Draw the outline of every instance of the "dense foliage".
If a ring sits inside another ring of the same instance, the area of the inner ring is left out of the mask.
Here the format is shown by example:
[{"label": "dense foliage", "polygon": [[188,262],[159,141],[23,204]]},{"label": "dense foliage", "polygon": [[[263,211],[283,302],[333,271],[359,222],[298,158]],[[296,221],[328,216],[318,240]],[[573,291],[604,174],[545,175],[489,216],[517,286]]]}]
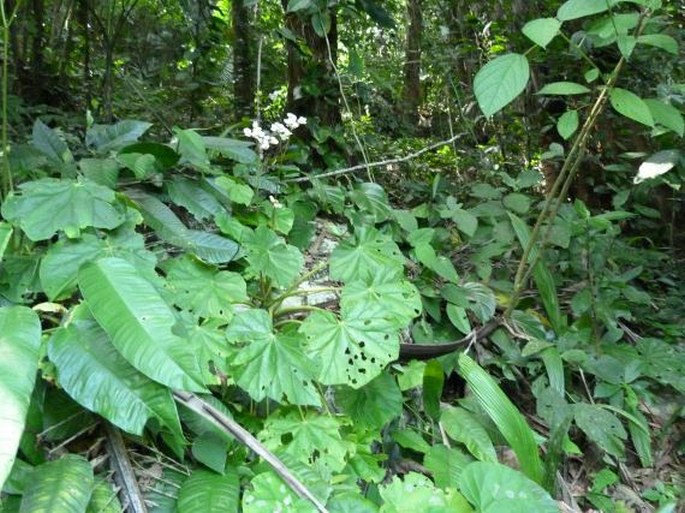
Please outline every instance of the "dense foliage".
[{"label": "dense foliage", "polygon": [[572,0],[561,2],[310,0],[271,1],[9,0],[3,1],[2,176],[0,212],[0,512],[347,512],[676,511],[682,487],[685,342],[684,201],[685,69],[682,1]]}]

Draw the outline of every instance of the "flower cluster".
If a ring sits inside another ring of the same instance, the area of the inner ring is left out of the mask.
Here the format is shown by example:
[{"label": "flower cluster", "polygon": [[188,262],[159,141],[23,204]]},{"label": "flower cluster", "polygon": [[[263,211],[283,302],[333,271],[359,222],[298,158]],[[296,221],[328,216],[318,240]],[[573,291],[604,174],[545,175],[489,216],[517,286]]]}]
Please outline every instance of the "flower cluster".
[{"label": "flower cluster", "polygon": [[252,122],[252,128],[245,128],[243,132],[245,136],[255,140],[260,150],[264,151],[268,149],[272,146],[278,145],[279,141],[284,142],[292,135],[292,131],[302,125],[307,124],[307,119],[301,116],[299,117],[292,113],[287,113],[286,118],[281,122],[276,122],[271,125],[269,131],[264,131],[256,120]]}]

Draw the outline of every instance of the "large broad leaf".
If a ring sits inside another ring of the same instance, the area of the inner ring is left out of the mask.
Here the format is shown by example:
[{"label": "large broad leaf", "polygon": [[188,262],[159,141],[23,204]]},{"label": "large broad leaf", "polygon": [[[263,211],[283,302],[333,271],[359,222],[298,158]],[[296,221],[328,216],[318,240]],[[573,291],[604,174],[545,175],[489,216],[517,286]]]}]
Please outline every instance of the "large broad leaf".
[{"label": "large broad leaf", "polygon": [[317,509],[312,503],[303,498],[298,497],[290,488],[286,486],[274,472],[270,471],[258,475],[252,479],[250,488],[246,489],[242,499],[242,509],[243,513],[272,513],[277,511],[283,513],[316,513]]},{"label": "large broad leaf", "polygon": [[477,512],[488,513],[559,513],[559,509],[556,503],[544,489],[521,473],[507,466],[497,463],[475,462],[466,466],[461,475],[459,489],[476,508]]},{"label": "large broad leaf", "polygon": [[53,334],[48,347],[48,356],[57,369],[60,386],[76,401],[84,407],[101,415],[123,430],[134,434],[141,435],[148,419],[152,417],[158,418],[178,437],[183,438],[182,432],[175,405],[169,389],[150,379],[131,366],[113,346],[107,334],[94,321],[80,320],[60,328]]},{"label": "large broad leaf", "polygon": [[202,188],[199,181],[181,177],[176,177],[166,184],[166,188],[170,198],[174,203],[187,209],[197,220],[201,221],[211,218],[225,209],[216,197]]},{"label": "large broad leaf", "polygon": [[677,108],[667,103],[654,99],[645,99],[644,102],[649,109],[656,123],[673,131],[681,137],[683,137],[685,133],[685,123],[683,116]]},{"label": "large broad leaf", "polygon": [[379,307],[385,312],[387,317],[397,320],[397,328],[403,328],[414,318],[421,313],[422,307],[420,294],[414,285],[405,280],[400,280],[395,277],[392,269],[384,268],[370,280],[357,280],[349,282],[342,290],[340,302],[342,307],[349,309],[354,305],[361,303]]},{"label": "large broad leaf", "polygon": [[83,513],[88,506],[94,485],[94,474],[89,462],[80,456],[69,454],[57,460],[42,464],[34,470],[31,482],[23,495],[19,513]]},{"label": "large broad leaf", "polygon": [[0,307],[0,490],[10,472],[23,431],[38,366],[41,328],[38,316],[30,309],[22,306]]},{"label": "large broad leaf", "polygon": [[573,82],[563,81],[561,82],[555,82],[547,84],[535,94],[540,95],[571,95],[584,94],[590,92],[590,89],[583,85]]},{"label": "large broad leaf", "polygon": [[156,258],[153,253],[145,249],[145,242],[142,235],[134,231],[134,226],[127,223],[105,237],[101,238],[91,234],[83,234],[79,240],[62,239],[50,246],[45,256],[41,259],[39,273],[41,283],[46,294],[51,301],[69,296],[74,292],[77,284],[78,270],[83,264],[103,257],[116,256],[124,259],[136,267],[138,271],[148,279],[156,278],[155,270]]},{"label": "large broad leaf", "polygon": [[5,219],[21,227],[29,239],[36,241],[49,239],[59,231],[64,231],[68,237],[79,237],[81,229],[89,227],[112,229],[120,225],[125,219],[123,211],[114,207],[115,194],[112,190],[87,180],[79,181],[44,178],[39,180],[25,183],[19,186],[20,193],[10,195],[2,205],[2,214]]},{"label": "large broad leaf", "polygon": [[335,403],[341,407],[344,413],[352,419],[355,423],[374,428],[379,428],[399,416],[402,412],[403,396],[393,376],[387,373],[382,374],[360,389],[344,387],[337,388],[335,394]]},{"label": "large broad leaf", "polygon": [[395,476],[391,482],[380,487],[380,494],[384,501],[379,513],[399,513],[410,512],[414,513],[453,512],[469,512],[470,510],[464,498],[453,490],[445,492],[435,487],[428,477],[412,472],[401,477]]},{"label": "large broad leaf", "polygon": [[243,164],[252,164],[257,162],[258,158],[256,153],[251,148],[253,143],[229,138],[219,137],[205,136],[201,138],[207,150],[212,150],[216,151],[222,155]]},{"label": "large broad leaf", "polygon": [[86,513],[120,513],[124,509],[117,496],[117,491],[111,483],[102,478],[98,477],[95,481],[90,500]]},{"label": "large broad leaf", "polygon": [[443,287],[441,291],[442,296],[448,301],[456,306],[469,309],[483,322],[490,320],[494,315],[496,308],[496,299],[492,290],[483,284],[475,282],[467,282],[460,286],[452,284],[448,284]]},{"label": "large broad leaf", "polygon": [[181,162],[190,165],[198,170],[207,172],[211,171],[211,167],[205,144],[203,137],[193,130],[188,129],[186,130],[176,130],[175,132],[178,142],[178,151],[182,158]]},{"label": "large broad leaf", "polygon": [[391,208],[385,191],[381,186],[376,183],[361,183],[349,194],[352,201],[363,211],[372,215],[376,223],[382,222],[388,219],[391,215]]},{"label": "large broad leaf", "polygon": [[349,456],[355,448],[354,444],[343,440],[340,433],[341,423],[338,417],[329,416],[310,411],[302,415],[298,412],[291,412],[283,416],[272,415],[266,420],[264,428],[259,437],[266,447],[271,450],[278,450],[284,445],[283,437],[287,436],[292,439],[287,445],[284,452],[300,462],[308,465],[312,465],[324,469],[328,472],[340,472],[345,466]]},{"label": "large broad leaf", "polygon": [[442,488],[457,488],[460,476],[464,468],[474,460],[471,457],[456,449],[447,447],[443,445],[433,445],[424,458],[424,465],[432,474],[436,485]]},{"label": "large broad leaf", "polygon": [[315,312],[307,318],[300,329],[307,339],[305,350],[316,362],[319,367],[319,381],[327,385],[346,384],[354,388],[359,388],[378,376],[384,367],[399,356],[399,336],[394,321],[388,318],[384,310],[377,306],[362,303],[342,310],[340,319],[330,312]]},{"label": "large broad leaf", "polygon": [[96,124],[89,128],[86,134],[86,144],[93,147],[101,153],[106,153],[113,150],[118,150],[134,142],[149,129],[153,125],[151,123],[134,120],[123,120],[113,125],[100,125]]},{"label": "large broad leaf", "polygon": [[607,11],[610,5],[610,2],[602,0],[568,0],[557,10],[557,18],[561,21],[567,21],[576,19]]},{"label": "large broad leaf", "polygon": [[523,55],[511,53],[495,58],[479,70],[474,80],[474,91],[478,104],[486,117],[490,117],[514,100],[525,89],[530,73],[528,59]]},{"label": "large broad leaf", "polygon": [[261,310],[246,310],[237,315],[227,329],[227,336],[229,341],[249,344],[240,350],[231,363],[237,384],[251,395],[254,400],[261,401],[266,397],[282,403],[320,406],[320,398],[313,381],[315,370],[311,361],[303,352],[301,346],[301,337],[287,334],[274,333],[268,312]]},{"label": "large broad leaf", "polygon": [[94,317],[111,338],[114,345],[125,358],[136,368],[152,379],[173,388],[204,392],[198,361],[191,344],[172,333],[172,328],[177,320],[171,308],[165,303],[151,283],[144,279],[131,264],[120,258],[107,258],[86,265],[79,271],[79,287]]},{"label": "large broad leaf", "polygon": [[630,91],[619,88],[615,88],[610,91],[609,99],[612,107],[619,113],[626,117],[653,128],[654,124],[654,120],[649,108],[641,98]]},{"label": "large broad leaf", "polygon": [[73,156],[65,142],[59,136],[55,131],[51,129],[39,120],[36,120],[33,127],[32,134],[32,142],[33,146],[42,152],[53,164],[60,165],[73,162]]},{"label": "large broad leaf", "polygon": [[0,260],[2,259],[8,243],[12,235],[13,231],[12,227],[8,224],[4,222],[0,222]]},{"label": "large broad leaf", "polygon": [[154,157],[156,170],[163,171],[168,169],[176,165],[180,158],[180,155],[167,145],[156,143],[145,142],[143,143],[134,143],[123,148],[118,155],[135,154],[150,155]]},{"label": "large broad leaf", "polygon": [[232,312],[232,303],[247,300],[246,283],[240,274],[227,271],[217,271],[215,267],[208,266],[188,256],[184,256],[168,263],[165,267],[169,287],[174,294],[173,299],[174,303],[183,308],[191,310],[200,317],[211,318],[230,319]]},{"label": "large broad leaf", "polygon": [[561,22],[554,18],[539,18],[526,23],[522,29],[522,32],[532,41],[543,48],[545,48],[559,32],[561,26]]},{"label": "large broad leaf", "polygon": [[333,279],[345,282],[355,280],[372,280],[382,269],[391,276],[399,277],[403,273],[404,257],[396,244],[387,236],[380,233],[375,229],[366,227],[358,230],[355,237],[356,241],[343,241],[332,252],[330,260],[330,274]]},{"label": "large broad leaf", "polygon": [[623,440],[627,439],[627,434],[619,419],[614,414],[598,405],[583,403],[579,403],[573,406],[575,423],[587,435],[589,439],[598,444],[603,450],[616,457],[620,458],[624,456],[624,445]]},{"label": "large broad leaf", "polygon": [[247,236],[243,242],[250,268],[255,272],[263,274],[279,286],[284,287],[290,284],[299,273],[305,260],[297,248],[286,243],[271,230],[262,225],[257,228],[254,233]]},{"label": "large broad leaf", "polygon": [[679,49],[679,43],[672,37],[665,34],[648,34],[639,36],[637,40],[638,43],[644,44],[660,48],[674,55],[678,55]]},{"label": "large broad leaf", "polygon": [[446,433],[454,440],[463,444],[475,458],[481,461],[497,462],[497,456],[494,446],[486,430],[473,414],[462,408],[449,407],[442,412],[441,421]]},{"label": "large broad leaf", "polygon": [[538,483],[542,482],[543,476],[543,470],[534,434],[519,411],[486,371],[464,353],[458,359],[459,372],[464,378],[483,409],[490,417],[516,454],[523,472],[530,478]]},{"label": "large broad leaf", "polygon": [[183,483],[178,495],[178,513],[230,513],[238,511],[240,492],[239,479],[237,471],[230,467],[223,476],[203,469],[194,470],[190,477]]}]

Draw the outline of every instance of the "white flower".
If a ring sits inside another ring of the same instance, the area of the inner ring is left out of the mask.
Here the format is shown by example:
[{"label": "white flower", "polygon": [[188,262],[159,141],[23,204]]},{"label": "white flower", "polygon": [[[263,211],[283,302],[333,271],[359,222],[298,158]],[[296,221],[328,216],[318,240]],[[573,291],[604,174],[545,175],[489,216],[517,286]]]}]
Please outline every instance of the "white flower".
[{"label": "white flower", "polygon": [[249,138],[253,137],[252,136],[252,130],[249,128],[244,128],[243,131],[244,135]]},{"label": "white flower", "polygon": [[297,120],[298,124],[301,125],[305,125],[307,122],[307,118],[302,116],[300,116]]}]

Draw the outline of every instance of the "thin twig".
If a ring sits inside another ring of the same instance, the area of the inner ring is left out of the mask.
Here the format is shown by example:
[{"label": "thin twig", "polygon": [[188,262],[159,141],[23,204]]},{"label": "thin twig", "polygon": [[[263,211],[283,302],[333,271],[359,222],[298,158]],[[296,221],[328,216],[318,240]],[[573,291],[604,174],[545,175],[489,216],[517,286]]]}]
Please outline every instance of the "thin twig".
[{"label": "thin twig", "polygon": [[306,182],[310,182],[315,179],[326,178],[336,176],[374,167],[379,167],[402,163],[409,161],[437,148],[450,144],[467,134],[463,132],[445,140],[435,143],[415,152],[399,158],[383,160],[366,164],[366,163],[331,171],[324,173],[311,176],[306,176],[284,180],[287,182],[297,183]]}]

